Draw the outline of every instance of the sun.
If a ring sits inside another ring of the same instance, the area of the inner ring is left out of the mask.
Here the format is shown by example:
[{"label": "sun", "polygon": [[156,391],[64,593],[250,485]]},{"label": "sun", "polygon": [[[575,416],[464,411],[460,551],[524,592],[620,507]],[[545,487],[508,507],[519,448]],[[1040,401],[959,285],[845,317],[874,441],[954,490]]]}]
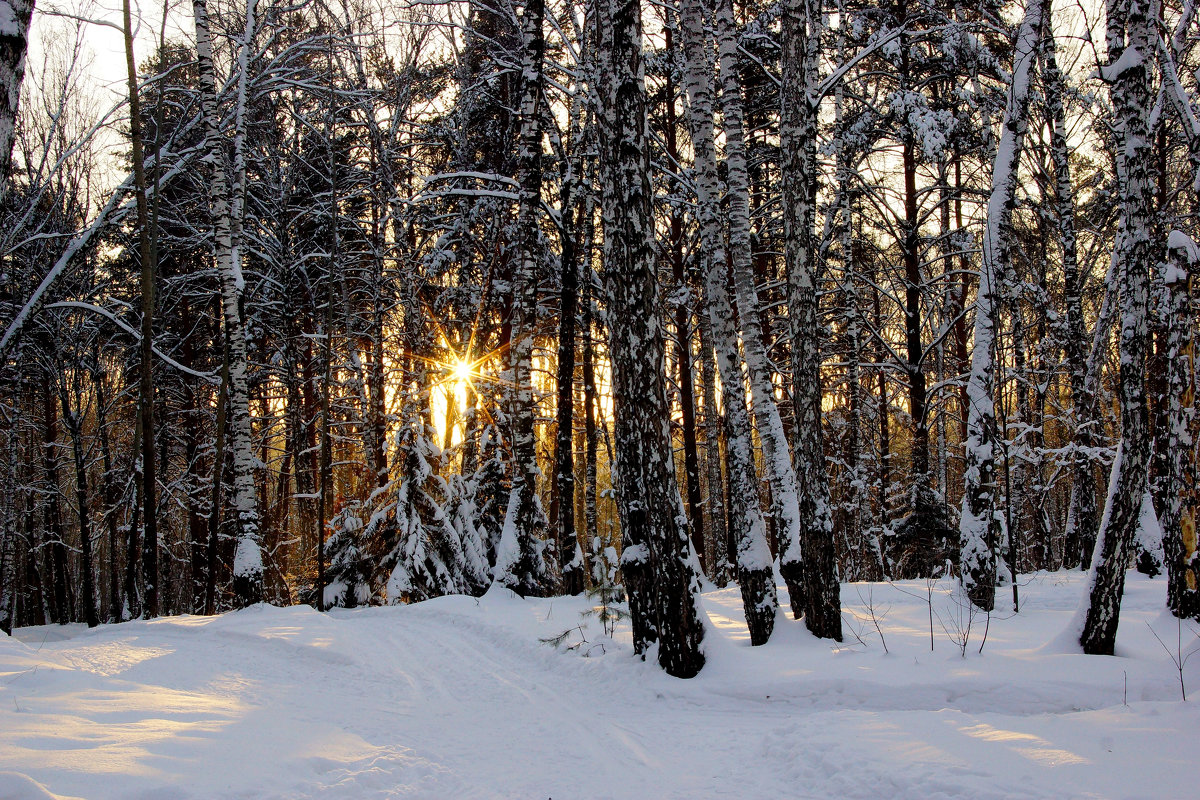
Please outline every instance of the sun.
[{"label": "sun", "polygon": [[470,382],[474,375],[472,365],[469,361],[458,360],[451,365],[450,371],[452,376],[456,381],[463,382]]}]

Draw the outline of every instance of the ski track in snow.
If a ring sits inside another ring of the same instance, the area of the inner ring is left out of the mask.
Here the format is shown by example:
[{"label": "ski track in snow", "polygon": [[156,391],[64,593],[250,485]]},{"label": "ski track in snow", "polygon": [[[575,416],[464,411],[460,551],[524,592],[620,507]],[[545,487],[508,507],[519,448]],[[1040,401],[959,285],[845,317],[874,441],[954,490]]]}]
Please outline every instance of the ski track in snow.
[{"label": "ski track in snow", "polygon": [[[681,682],[632,657],[627,630],[606,641],[593,619],[582,624],[589,643],[574,652],[538,642],[581,623],[584,597],[525,601],[496,588],[483,598],[449,597],[411,606],[317,613],[308,607],[256,608],[212,618],[187,616],[87,629],[82,626],[30,628],[0,639],[0,799],[56,797],[117,798],[684,798],[769,796],[826,798],[1189,797],[1200,704],[1179,702],[1178,674],[1146,623],[1173,647],[1176,622],[1162,610],[1166,582],[1130,574],[1116,658],[1082,656],[1059,644],[1084,588],[1081,572],[1026,577],[1020,615],[1013,616],[1007,588],[980,655],[984,616],[975,617],[965,659],[951,639],[961,612],[945,581],[933,593],[935,651],[930,653],[926,582],[842,586],[848,641],[840,646],[810,637],[801,624],[781,617],[770,644],[749,648],[736,588],[706,592],[708,665],[698,678]],[[868,616],[868,591],[891,653],[885,654]],[[1200,657],[1184,673],[1200,696]],[[1183,650],[1200,643],[1185,627]]]}]

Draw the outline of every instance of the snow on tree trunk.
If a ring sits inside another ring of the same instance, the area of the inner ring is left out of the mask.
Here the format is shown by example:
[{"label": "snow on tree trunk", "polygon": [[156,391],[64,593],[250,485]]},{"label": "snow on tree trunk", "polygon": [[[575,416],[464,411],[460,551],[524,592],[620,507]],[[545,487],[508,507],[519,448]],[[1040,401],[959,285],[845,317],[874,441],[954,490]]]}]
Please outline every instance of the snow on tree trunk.
[{"label": "snow on tree trunk", "polygon": [[1045,0],[1043,12],[1042,70],[1050,132],[1050,157],[1054,171],[1053,198],[1057,220],[1057,229],[1062,249],[1063,289],[1066,316],[1065,347],[1073,405],[1074,441],[1071,467],[1072,483],[1065,539],[1064,565],[1070,567],[1087,563],[1096,534],[1097,516],[1093,453],[1096,445],[1096,406],[1088,375],[1087,334],[1082,302],[1083,289],[1078,260],[1073,187],[1069,162],[1070,149],[1067,142],[1063,76],[1057,64],[1055,38],[1052,26],[1052,2]]},{"label": "snow on tree trunk", "polygon": [[821,324],[818,312],[818,288],[814,237],[817,127],[817,112],[814,87],[817,81],[817,34],[820,22],[819,6],[809,0],[785,0],[782,13],[782,81],[780,135],[784,245],[788,290],[788,310],[792,347],[791,359],[794,408],[793,449],[797,484],[805,489],[799,500],[801,540],[803,551],[804,609],[806,625],[815,636],[842,640],[839,584],[822,433]]},{"label": "snow on tree trunk", "polygon": [[1182,231],[1172,231],[1168,241],[1168,260],[1165,266],[1163,280],[1168,295],[1166,312],[1168,337],[1166,347],[1168,414],[1166,451],[1168,472],[1162,484],[1162,511],[1160,518],[1168,584],[1168,606],[1177,617],[1200,619],[1200,556],[1197,545],[1195,468],[1192,426],[1194,415],[1194,351],[1190,270],[1200,263],[1200,248]]},{"label": "snow on tree trunk", "polygon": [[788,587],[793,614],[799,619],[804,610],[800,501],[796,478],[774,392],[770,363],[762,332],[762,317],[753,266],[749,200],[749,175],[746,151],[739,65],[739,45],[732,0],[717,0],[715,14],[720,63],[721,101],[724,123],[728,194],[729,241],[738,316],[750,382],[752,407],[762,449],[766,475],[771,489],[772,509],[779,533],[780,571]]},{"label": "snow on tree trunk", "polygon": [[241,270],[240,249],[234,242],[233,193],[226,171],[217,104],[217,96],[207,4],[207,0],[192,0],[197,36],[197,61],[201,100],[209,162],[212,170],[211,202],[218,276],[220,282],[229,374],[230,435],[233,460],[233,497],[237,526],[237,541],[233,569],[234,590],[237,604],[244,607],[261,601],[263,565],[261,537],[254,482],[255,457],[253,449],[249,396],[248,358],[243,296],[244,282]]},{"label": "snow on tree trunk", "polygon": [[34,4],[33,0],[0,0],[0,208],[7,202],[12,152],[21,86],[24,78],[29,31]]},{"label": "snow on tree trunk", "polygon": [[1027,127],[1030,83],[1042,19],[1042,0],[1029,0],[1017,34],[1013,72],[1001,134],[994,161],[975,312],[973,352],[967,386],[968,410],[963,503],[960,524],[960,581],[970,601],[983,610],[991,611],[995,605],[996,549],[1000,541],[996,509],[995,462],[994,457],[996,421],[993,399],[995,323],[997,312],[995,279],[1007,275],[1012,267],[1011,243],[1014,196],[1023,141]]},{"label": "snow on tree trunk", "polygon": [[494,580],[523,596],[545,596],[553,590],[553,578],[543,554],[549,524],[537,491],[538,469],[534,425],[535,410],[532,386],[532,354],[537,323],[539,231],[542,177],[542,130],[540,120],[544,42],[542,27],[544,16],[544,0],[527,0],[522,17],[524,47],[523,51],[520,138],[518,161],[519,190],[517,232],[519,260],[514,282],[514,319],[509,357],[512,379],[513,479],[494,572]]},{"label": "snow on tree trunk", "polygon": [[1174,33],[1169,42],[1164,41],[1165,37],[1157,37],[1160,72],[1163,79],[1163,95],[1178,116],[1186,140],[1193,181],[1192,186],[1193,191],[1200,193],[1200,117],[1197,113],[1193,99],[1184,87],[1178,75],[1178,65],[1189,40],[1188,31],[1197,13],[1197,0],[1187,0],[1180,11]]},{"label": "snow on tree trunk", "polygon": [[722,384],[724,408],[731,435],[727,444],[727,457],[733,491],[731,496],[733,525],[737,539],[737,573],[752,645],[764,644],[772,633],[778,602],[765,524],[759,505],[750,435],[750,423],[745,401],[745,386],[738,357],[738,345],[726,283],[727,262],[720,222],[720,190],[714,147],[711,68],[706,52],[701,0],[683,0],[680,21],[685,57],[684,82],[688,100],[688,120],[694,151],[694,167],[701,240],[708,261],[706,271],[707,303],[711,332]]},{"label": "snow on tree trunk", "polygon": [[1151,1],[1133,0],[1127,4],[1111,0],[1107,5],[1107,45],[1109,64],[1100,71],[1110,84],[1117,141],[1121,212],[1114,258],[1119,266],[1122,308],[1119,394],[1121,414],[1121,457],[1114,461],[1106,503],[1088,581],[1087,606],[1080,641],[1086,654],[1113,654],[1127,564],[1137,527],[1142,497],[1146,490],[1150,447],[1145,400],[1145,366],[1147,347],[1147,314],[1150,271],[1157,258],[1151,232],[1154,209],[1152,142],[1148,118],[1153,101],[1148,70],[1153,45]]},{"label": "snow on tree trunk", "polygon": [[[870,509],[868,478],[862,459],[863,412],[864,400],[862,383],[863,337],[863,320],[859,297],[853,226],[855,189],[851,189],[854,166],[851,162],[851,149],[845,133],[850,122],[845,116],[845,82],[840,80],[835,88],[836,179],[839,190],[837,233],[843,272],[841,290],[843,301],[847,357],[846,374],[848,414],[845,455],[846,461],[845,529],[842,534],[854,557],[855,579],[881,580],[885,570],[879,538],[875,531],[864,531],[864,516]],[[841,21],[838,28],[838,56],[843,64],[848,60],[847,32],[849,27],[844,4],[839,0],[837,10]]]},{"label": "snow on tree trunk", "polygon": [[664,335],[658,307],[659,286],[656,277],[649,138],[642,53],[642,16],[638,0],[609,0],[607,14],[598,14],[598,53],[603,65],[600,111],[600,161],[603,166],[604,250],[608,311],[617,323],[610,325],[610,352],[612,361],[618,508],[624,543],[622,567],[630,600],[635,650],[641,653],[657,638],[659,663],[667,673],[677,677],[692,677],[702,669],[705,659],[700,647],[704,632],[696,603],[695,577],[690,562],[687,524],[675,479],[664,371]]}]

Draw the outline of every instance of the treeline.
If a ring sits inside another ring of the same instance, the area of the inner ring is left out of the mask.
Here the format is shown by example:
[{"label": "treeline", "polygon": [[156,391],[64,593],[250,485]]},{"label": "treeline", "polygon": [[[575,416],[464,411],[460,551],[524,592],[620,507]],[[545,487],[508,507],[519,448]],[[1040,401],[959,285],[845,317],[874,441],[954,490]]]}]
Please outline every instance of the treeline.
[{"label": "treeline", "polygon": [[[4,182],[0,308],[0,626],[115,621],[162,614],[213,613],[258,602],[353,606],[485,591],[496,582],[528,597],[624,587],[639,653],[657,641],[660,664],[677,676],[702,668],[696,575],[741,587],[753,643],[770,638],[781,575],[794,614],[819,636],[841,639],[839,581],[954,575],[981,610],[1026,570],[1094,567],[1082,644],[1088,652],[1111,652],[1126,564],[1166,576],[1174,613],[1198,618],[1192,272],[1197,267],[1200,155],[1195,0],[1111,0],[1101,20],[1049,0],[1003,3],[680,0],[650,5],[627,0],[400,3],[193,0],[189,40],[169,40],[167,25],[122,14],[130,72],[126,99],[101,110],[81,77],[87,13],[33,19],[62,31],[17,110],[31,7],[6,0],[16,32],[1,31],[0,150],[13,153]],[[116,125],[126,154],[117,166],[97,142]],[[135,66],[135,30],[154,56]]]}]

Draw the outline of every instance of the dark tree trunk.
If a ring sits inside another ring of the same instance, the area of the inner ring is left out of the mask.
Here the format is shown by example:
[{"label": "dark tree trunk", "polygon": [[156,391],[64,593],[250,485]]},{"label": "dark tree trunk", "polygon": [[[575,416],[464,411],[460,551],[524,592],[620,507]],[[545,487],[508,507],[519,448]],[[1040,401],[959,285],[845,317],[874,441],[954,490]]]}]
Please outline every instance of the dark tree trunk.
[{"label": "dark tree trunk", "polygon": [[688,532],[674,473],[664,374],[664,337],[658,308],[659,290],[655,267],[650,156],[643,72],[641,6],[636,0],[609,0],[607,14],[598,14],[598,43],[602,70],[600,142],[601,162],[604,166],[605,266],[609,313],[621,323],[610,326],[619,510],[624,542],[622,566],[630,601],[635,650],[641,654],[656,639],[660,666],[674,677],[693,677],[705,663],[700,647],[704,632],[696,605],[693,574],[688,559]]},{"label": "dark tree trunk", "polygon": [[821,328],[819,316],[816,243],[813,233],[816,199],[817,110],[810,101],[809,89],[816,81],[818,34],[821,16],[816,0],[786,0],[783,11],[781,47],[783,84],[780,131],[782,162],[785,255],[788,277],[788,310],[792,344],[792,380],[794,411],[793,448],[797,485],[805,488],[800,498],[800,539],[803,550],[804,608],[806,627],[818,637],[842,640],[840,589],[822,432]]},{"label": "dark tree trunk", "polygon": [[57,454],[57,408],[53,392],[54,376],[46,374],[42,388],[44,430],[43,447],[43,466],[47,492],[43,510],[45,529],[49,536],[52,583],[51,621],[58,624],[65,624],[72,621],[73,615],[70,603],[68,580],[67,553],[62,522]]},{"label": "dark tree trunk", "polygon": [[1178,618],[1200,619],[1200,557],[1198,553],[1196,519],[1195,453],[1191,425],[1194,408],[1194,388],[1195,370],[1190,268],[1195,268],[1188,257],[1197,251],[1194,242],[1184,240],[1182,232],[1176,232],[1170,248],[1165,284],[1168,292],[1167,322],[1168,338],[1167,358],[1168,436],[1162,447],[1166,454],[1167,471],[1162,482],[1161,512],[1160,517],[1168,583],[1168,606]]},{"label": "dark tree trunk", "polygon": [[130,133],[139,239],[141,306],[141,353],[139,396],[142,431],[142,495],[144,524],[143,547],[144,613],[150,618],[160,614],[158,553],[154,401],[153,360],[153,317],[155,302],[155,257],[147,195],[147,185],[141,128],[141,115],[137,71],[135,62],[130,0],[124,0],[122,8],[124,29],[128,98],[130,105]]}]

